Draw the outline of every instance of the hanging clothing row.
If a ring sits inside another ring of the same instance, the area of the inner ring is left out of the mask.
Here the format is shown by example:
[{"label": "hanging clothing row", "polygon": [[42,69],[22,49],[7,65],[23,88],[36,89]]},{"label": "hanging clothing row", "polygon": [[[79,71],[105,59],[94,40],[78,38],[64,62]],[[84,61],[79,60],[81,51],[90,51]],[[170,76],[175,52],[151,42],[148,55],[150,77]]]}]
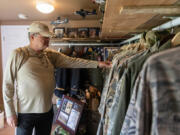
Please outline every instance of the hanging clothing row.
[{"label": "hanging clothing row", "polygon": [[[179,130],[180,125],[174,126],[173,124],[172,129],[166,128],[167,133],[161,130],[166,126],[169,119],[174,124],[172,119],[178,120],[180,112],[176,111],[178,114],[163,121],[163,119],[169,112],[167,109],[168,105],[179,105],[175,97],[171,96],[167,96],[168,92],[166,93],[157,92],[158,87],[159,89],[159,84],[163,78],[168,80],[170,76],[169,81],[173,80],[175,82],[177,78],[176,73],[180,73],[178,68],[169,74],[167,72],[167,76],[163,75],[163,69],[168,72],[168,66],[166,69],[166,63],[163,63],[161,68],[158,59],[162,61],[164,55],[169,67],[173,66],[168,58],[168,54],[175,52],[177,53],[171,56],[176,60],[171,62],[177,62],[178,55],[178,51],[175,49],[168,51],[169,52],[163,51],[173,47],[171,42],[173,35],[166,31],[158,32],[154,31],[150,31],[143,34],[141,39],[139,43],[126,47],[121,48],[120,52],[114,56],[113,60],[113,64],[108,76],[107,75],[106,81],[101,98],[99,109],[101,115],[101,119],[98,128],[97,135],[103,134],[104,135],[143,135],[156,134],[160,133],[164,135],[170,133],[170,130]],[[163,82],[161,89],[169,85],[170,87],[170,83]],[[163,109],[163,103],[167,103],[170,99],[171,102]],[[152,87],[155,93],[151,93],[150,87]],[[178,82],[177,86],[173,86],[176,88],[180,88],[178,87],[180,82]],[[172,98],[166,100],[166,97],[162,97],[165,95],[169,98]],[[161,111],[161,109],[163,114],[158,115]],[[149,71],[149,66],[150,68],[153,71]],[[147,59],[151,56],[152,56],[148,61]],[[161,106],[156,106],[160,103]],[[175,108],[170,106],[173,110]],[[144,64],[147,60],[147,62],[144,66]],[[153,74],[151,77],[151,72]],[[162,51],[162,53],[158,53]],[[162,72],[158,72],[161,70]]]}]

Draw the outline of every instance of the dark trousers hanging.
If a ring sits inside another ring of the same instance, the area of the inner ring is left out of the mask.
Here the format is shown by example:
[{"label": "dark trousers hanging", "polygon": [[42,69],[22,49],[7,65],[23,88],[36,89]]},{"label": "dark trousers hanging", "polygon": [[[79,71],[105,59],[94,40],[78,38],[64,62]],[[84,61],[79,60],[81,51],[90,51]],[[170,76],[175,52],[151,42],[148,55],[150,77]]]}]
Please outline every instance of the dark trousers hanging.
[{"label": "dark trousers hanging", "polygon": [[78,90],[80,87],[80,70],[82,69],[76,68],[68,69],[60,68],[58,69],[57,70],[55,74],[56,82],[56,84],[55,95],[61,98],[63,94],[67,93],[68,91],[70,94],[71,95],[76,95],[78,91]]},{"label": "dark trousers hanging", "polygon": [[78,68],[73,68],[75,69],[71,69],[71,77],[70,81],[71,79],[70,84],[71,82],[70,87],[70,94],[72,95],[76,95],[78,91],[80,84],[80,69]]}]

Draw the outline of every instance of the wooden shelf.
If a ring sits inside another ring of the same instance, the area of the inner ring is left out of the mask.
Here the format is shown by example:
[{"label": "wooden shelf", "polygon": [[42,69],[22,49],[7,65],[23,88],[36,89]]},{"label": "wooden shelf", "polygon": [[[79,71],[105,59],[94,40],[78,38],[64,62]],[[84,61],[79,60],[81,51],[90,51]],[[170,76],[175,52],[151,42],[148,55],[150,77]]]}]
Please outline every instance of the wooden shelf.
[{"label": "wooden shelf", "polygon": [[136,33],[140,33],[146,30],[149,30],[164,23],[168,21],[168,19],[164,19],[163,17],[164,15],[173,16],[180,13],[179,7],[177,3],[176,5],[177,0],[126,0],[106,0],[105,12],[103,20],[101,36],[103,37],[101,38],[112,38],[116,37],[123,38],[132,34]]},{"label": "wooden shelf", "polygon": [[101,39],[99,38],[53,38],[52,37],[51,42],[101,42]]}]

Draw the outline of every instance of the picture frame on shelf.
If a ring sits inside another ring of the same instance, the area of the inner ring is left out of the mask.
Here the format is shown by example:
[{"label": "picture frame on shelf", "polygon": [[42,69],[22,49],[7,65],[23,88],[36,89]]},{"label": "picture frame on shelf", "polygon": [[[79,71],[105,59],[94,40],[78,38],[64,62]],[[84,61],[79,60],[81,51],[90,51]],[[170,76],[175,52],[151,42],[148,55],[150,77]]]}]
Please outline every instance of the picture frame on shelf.
[{"label": "picture frame on shelf", "polygon": [[63,38],[65,33],[65,28],[63,27],[56,27],[53,29],[54,35],[55,33],[56,38]]},{"label": "picture frame on shelf", "polygon": [[98,38],[99,37],[100,29],[100,28],[95,27],[93,28],[89,28],[89,38]]},{"label": "picture frame on shelf", "polygon": [[80,102],[80,101],[70,97],[64,95],[62,99],[61,105],[58,111],[56,118],[56,122],[72,135],[75,135],[77,130],[78,126],[82,113],[84,107],[84,103]]},{"label": "picture frame on shelf", "polygon": [[67,37],[70,38],[78,38],[78,29],[76,28],[67,28]]},{"label": "picture frame on shelf", "polygon": [[78,37],[81,38],[88,38],[89,36],[89,29],[87,28],[78,28]]}]

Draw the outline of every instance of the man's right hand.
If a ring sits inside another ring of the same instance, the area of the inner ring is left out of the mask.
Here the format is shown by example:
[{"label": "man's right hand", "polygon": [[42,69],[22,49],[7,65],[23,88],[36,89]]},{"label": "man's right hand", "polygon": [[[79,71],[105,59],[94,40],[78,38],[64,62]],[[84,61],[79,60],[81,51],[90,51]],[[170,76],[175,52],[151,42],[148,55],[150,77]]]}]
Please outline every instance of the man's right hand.
[{"label": "man's right hand", "polygon": [[7,117],[7,121],[8,125],[12,127],[16,127],[17,125],[17,116],[16,115],[12,115],[14,116]]}]

